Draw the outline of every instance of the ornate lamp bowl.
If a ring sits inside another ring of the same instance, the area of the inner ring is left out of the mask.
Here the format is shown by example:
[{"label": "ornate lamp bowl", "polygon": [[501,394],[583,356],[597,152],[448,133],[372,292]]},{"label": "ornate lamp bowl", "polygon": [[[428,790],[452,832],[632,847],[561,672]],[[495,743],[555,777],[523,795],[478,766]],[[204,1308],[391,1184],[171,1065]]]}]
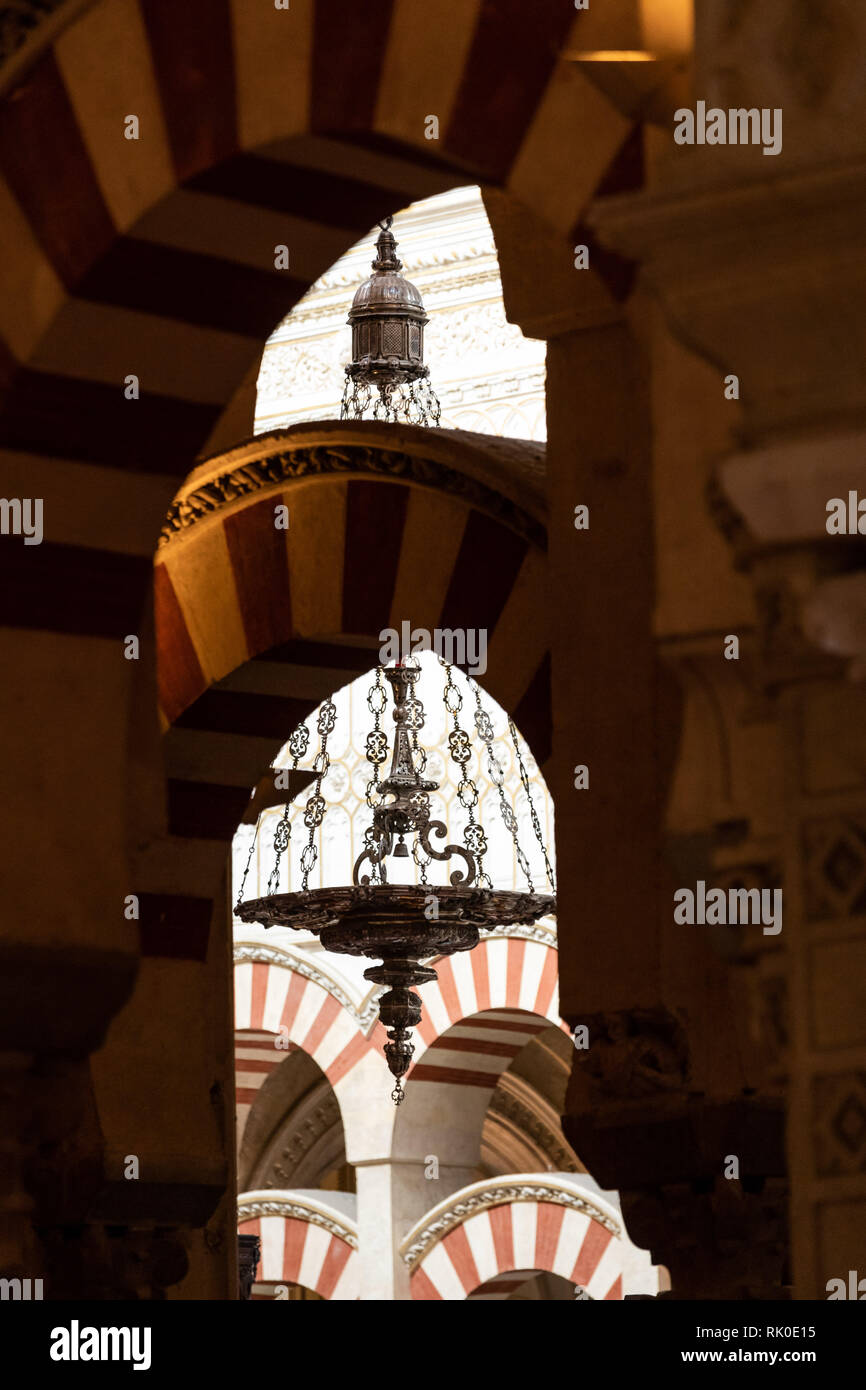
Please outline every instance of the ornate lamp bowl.
[{"label": "ornate lamp bowl", "polygon": [[408,1069],[414,1051],[407,1031],[421,1021],[421,999],[410,987],[436,979],[436,971],[421,961],[470,949],[479,943],[479,931],[518,924],[529,924],[555,910],[556,898],[547,894],[481,888],[470,885],[406,885],[385,883],[321,888],[260,898],[241,903],[235,912],[242,921],[307,930],[318,936],[324,948],[340,953],[371,958],[383,962],[365,971],[364,979],[390,987],[379,1001],[379,1014],[391,1040],[384,1046],[387,1062],[399,1085],[394,1098],[400,1097],[399,1080]]}]

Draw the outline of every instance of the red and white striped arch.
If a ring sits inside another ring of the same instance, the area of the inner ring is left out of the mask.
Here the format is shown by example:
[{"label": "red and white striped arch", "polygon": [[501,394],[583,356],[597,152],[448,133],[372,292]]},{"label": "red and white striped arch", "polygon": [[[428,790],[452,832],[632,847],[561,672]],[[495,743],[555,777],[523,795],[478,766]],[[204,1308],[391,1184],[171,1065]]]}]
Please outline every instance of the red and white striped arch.
[{"label": "red and white striped arch", "polygon": [[448,1116],[450,1159],[472,1165],[479,1161],[482,1126],[497,1080],[528,1042],[553,1024],[568,1032],[558,1013],[557,953],[554,944],[520,937],[485,937],[474,950],[436,962],[438,979],[420,988],[425,1014],[416,1036],[425,1044],[408,1074],[405,1099],[395,1117],[394,1148],[406,1152],[435,1152],[439,1117]]},{"label": "red and white striped arch", "polygon": [[285,1046],[276,1046],[278,1042],[282,1043],[282,1036],[259,1030],[237,1030],[235,1037],[235,1069],[237,1130],[239,1142],[242,1137],[249,1113],[261,1088],[268,1077],[295,1046],[292,1042]]},{"label": "red and white striped arch", "polygon": [[[485,937],[473,951],[437,961],[438,980],[420,988],[425,1015],[416,1034],[418,1056],[407,1078],[406,1100],[396,1115],[395,1139],[415,1145],[428,1143],[430,1085],[438,1088],[447,1111],[459,1114],[468,1152],[475,1153],[490,1096],[500,1076],[530,1039],[552,1024],[569,1031],[558,1015],[557,955],[554,945],[513,937]],[[284,963],[243,960],[235,964],[235,1023],[237,1038],[238,1133],[241,1137],[256,1092],[285,1054],[272,1047],[276,1034],[310,1055],[340,1095],[344,1095],[348,1078],[361,1059],[373,1054],[382,1066],[384,1086],[387,1080],[383,1049],[387,1034],[379,1022],[368,1035],[331,992],[292,968],[289,955]],[[454,1107],[455,1087],[461,1088],[460,1105]]]},{"label": "red and white striped arch", "polygon": [[455,954],[436,963],[437,980],[421,986],[419,990],[425,1013],[415,1033],[428,1050],[454,1025],[491,1010],[520,1010],[560,1024],[558,1009],[558,965],[555,945],[519,937],[485,936],[474,950]]},{"label": "red and white striped arch", "polygon": [[287,965],[255,961],[242,961],[235,964],[235,1028],[282,1035],[312,1058],[334,1086],[353,1066],[370,1045],[356,1022],[336,997],[320,984]]},{"label": "red and white striped arch", "polygon": [[[293,1195],[292,1204],[302,1213],[297,1215],[276,1214],[259,1216],[239,1222],[238,1232],[258,1235],[261,1242],[261,1257],[256,1279],[257,1284],[297,1284],[336,1302],[359,1298],[359,1276],[357,1248],[347,1236],[355,1236],[347,1228],[347,1219],[343,1213],[333,1213],[335,1226],[346,1229],[346,1235],[341,1235],[317,1222],[318,1207],[305,1215]],[[269,1192],[264,1195],[272,1200],[275,1193]]]},{"label": "red and white striped arch", "polygon": [[[412,1273],[410,1287],[414,1300],[462,1300],[493,1279],[513,1271],[544,1271],[555,1273],[582,1287],[594,1300],[622,1300],[625,1247],[610,1229],[584,1212],[549,1201],[520,1200],[480,1210],[457,1225],[429,1249]],[[459,1204],[463,1193],[456,1193],[448,1200],[451,1205]]]},{"label": "red and white striped arch", "polygon": [[[429,1051],[456,1026],[481,1039],[484,1035],[476,1029],[474,1016],[483,1013],[496,1020],[501,1010],[533,1014],[568,1031],[558,1014],[557,955],[555,945],[521,938],[485,937],[474,950],[436,961],[437,980],[419,987],[425,1013],[415,1035],[419,1046],[418,1079],[422,1078],[421,1057],[430,1066]],[[286,965],[270,962],[242,961],[235,964],[235,1028],[275,1034],[285,1029],[289,1041],[309,1053],[335,1085],[377,1041],[380,1024],[369,1039],[325,987],[293,970],[288,956]],[[527,1024],[517,1029],[528,1036],[547,1024]]]},{"label": "red and white striped arch", "polygon": [[409,1073],[408,1080],[417,1083],[425,1082],[441,1086],[475,1087],[484,1090],[492,1089],[503,1072],[532,1038],[550,1026],[550,1021],[515,1008],[488,1011],[459,1021],[435,1038]]}]

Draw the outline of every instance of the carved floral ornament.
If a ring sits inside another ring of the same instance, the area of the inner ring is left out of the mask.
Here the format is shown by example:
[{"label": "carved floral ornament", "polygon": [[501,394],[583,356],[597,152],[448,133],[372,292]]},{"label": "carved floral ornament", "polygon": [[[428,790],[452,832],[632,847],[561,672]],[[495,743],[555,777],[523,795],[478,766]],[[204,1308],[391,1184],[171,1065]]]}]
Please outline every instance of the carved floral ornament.
[{"label": "carved floral ornament", "polygon": [[[415,269],[436,269],[458,263],[496,256],[495,240],[491,237],[477,243],[466,246],[453,245],[429,251],[416,252],[413,256],[413,265]],[[327,271],[316,282],[315,289],[322,291],[346,289],[356,283],[357,279],[354,267]],[[494,269],[487,272],[483,272],[476,278],[496,278],[498,272]]]},{"label": "carved floral ornament", "polygon": [[161,548],[199,522],[211,518],[264,491],[292,482],[331,475],[372,475],[430,488],[460,498],[466,505],[485,512],[541,549],[546,547],[545,529],[528,511],[481,481],[435,459],[372,445],[324,443],[268,451],[215,473],[211,478],[180,491],[170,507],[157,544]]},{"label": "carved floral ornament", "polygon": [[[441,312],[437,320],[437,359],[443,362],[448,382],[458,380],[464,388],[474,386],[474,393],[480,400],[491,393],[493,365],[484,365],[484,379],[474,381],[469,359],[495,359],[497,366],[504,364],[504,373],[518,379],[524,390],[544,392],[544,366],[540,363],[530,368],[520,360],[510,360],[524,340],[520,329],[507,321],[501,302],[481,306],[468,306]],[[343,367],[339,341],[326,336],[272,343],[263,359],[258,381],[258,414],[267,418],[283,403],[295,397],[317,393],[323,399],[312,401],[312,408],[318,410],[338,384]],[[440,393],[446,397],[453,394],[453,389],[443,388],[440,381]],[[332,410],[325,408],[321,418],[330,418]]]},{"label": "carved floral ornament", "polygon": [[[299,302],[269,340],[269,348],[289,346],[294,340],[284,333],[285,327],[290,322],[293,328],[308,328],[316,324],[330,326],[337,316],[333,304],[321,303],[309,295]],[[447,283],[449,291],[465,291],[478,290],[487,285],[493,284],[498,286],[500,279],[498,268],[492,268],[457,276],[450,276]],[[452,310],[446,309],[438,311],[437,319],[442,318],[448,333],[447,320]],[[348,285],[354,283],[355,276],[347,274],[340,277],[340,285]],[[336,343],[334,349],[334,361],[341,360],[343,355]],[[336,279],[333,286],[325,286],[321,280],[316,288],[337,288]],[[263,357],[263,371],[267,359]],[[502,313],[501,320],[507,322]],[[259,383],[264,379],[260,374]]]}]

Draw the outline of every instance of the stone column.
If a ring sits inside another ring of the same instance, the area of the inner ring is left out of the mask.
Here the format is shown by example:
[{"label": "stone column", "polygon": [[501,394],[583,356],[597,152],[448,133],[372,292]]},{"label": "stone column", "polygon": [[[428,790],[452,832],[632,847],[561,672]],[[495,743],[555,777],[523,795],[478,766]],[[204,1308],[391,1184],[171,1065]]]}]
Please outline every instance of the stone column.
[{"label": "stone column", "polygon": [[390,1099],[392,1081],[381,1057],[369,1052],[356,1064],[345,1088],[338,1087],[346,1140],[346,1155],[356,1172],[360,1299],[371,1301],[409,1301],[409,1272],[399,1253],[400,1244],[415,1222],[445,1197],[478,1178],[476,1126],[460,1127],[459,1118],[438,1107],[429,1108],[429,1100],[409,1092],[398,1112]]},{"label": "stone column", "polygon": [[[621,1192],[630,1237],[671,1270],[675,1297],[784,1296],[784,1201],[781,1108],[777,1094],[757,1095],[759,1075],[738,1032],[744,983],[700,932],[673,923],[673,889],[685,880],[667,860],[666,810],[679,749],[684,692],[678,675],[662,658],[655,633],[657,480],[654,476],[650,317],[640,297],[625,308],[553,250],[509,286],[508,223],[504,213],[495,225],[509,313],[528,333],[547,337],[549,601],[551,610],[554,751],[546,773],[556,806],[561,1011],[570,1024],[587,1027],[588,1048],[577,1050],[563,1125],[566,1135],[597,1182]],[[747,1236],[757,1202],[767,1208],[766,1228],[754,1257]],[[724,1177],[727,1155],[737,1157],[741,1178]],[[715,868],[711,817],[708,811],[708,868]]]}]

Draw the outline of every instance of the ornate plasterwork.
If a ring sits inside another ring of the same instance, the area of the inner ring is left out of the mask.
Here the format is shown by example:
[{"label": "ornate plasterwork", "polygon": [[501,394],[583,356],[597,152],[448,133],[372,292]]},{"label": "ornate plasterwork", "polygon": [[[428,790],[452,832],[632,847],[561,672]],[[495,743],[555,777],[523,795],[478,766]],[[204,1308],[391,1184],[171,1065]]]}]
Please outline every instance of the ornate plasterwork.
[{"label": "ornate plasterwork", "polygon": [[542,1182],[536,1183],[523,1180],[515,1183],[493,1183],[457,1202],[440,1213],[419,1231],[409,1246],[401,1252],[403,1260],[411,1272],[415,1270],[433,1246],[443,1239],[449,1232],[479,1212],[495,1206],[520,1202],[550,1203],[565,1206],[584,1214],[602,1225],[618,1238],[622,1236],[622,1229],[617,1222],[585,1197],[572,1190]]},{"label": "ornate plasterwork", "polygon": [[327,1215],[314,1206],[299,1203],[288,1198],[275,1197],[267,1200],[240,1201],[238,1205],[238,1223],[263,1217],[278,1216],[288,1219],[297,1219],[318,1226],[341,1239],[354,1249],[358,1249],[358,1240],[355,1231],[331,1215]]},{"label": "ornate plasterwork", "polygon": [[[507,321],[501,302],[442,310],[436,321],[437,335],[435,352],[430,355],[431,372],[436,370],[437,363],[447,363],[451,373],[459,369],[459,377],[452,384],[445,379],[443,366],[437,373],[437,390],[444,400],[455,405],[465,399],[482,400],[509,399],[520,391],[543,401],[545,373],[543,362],[523,361],[518,348],[523,339],[519,328]],[[263,357],[258,383],[260,415],[273,427],[276,415],[284,425],[299,417],[299,397],[313,396],[312,408],[329,407],[332,416],[343,385],[343,370],[347,353],[346,344],[334,333],[273,342]],[[304,319],[309,322],[318,311],[310,310]]]},{"label": "ornate plasterwork", "polygon": [[521,1078],[505,1072],[491,1095],[486,1122],[506,1121],[520,1139],[531,1142],[544,1158],[550,1171],[559,1173],[582,1171],[571,1149],[564,1140],[558,1118],[550,1105]]},{"label": "ornate plasterwork", "polygon": [[510,926],[498,925],[488,930],[483,928],[484,940],[494,939],[498,937],[515,937],[538,942],[556,950],[557,941],[555,927],[537,924],[515,924]]},{"label": "ornate plasterwork", "polygon": [[[464,263],[487,257],[493,257],[496,253],[492,236],[481,242],[466,246],[447,246],[440,249],[428,249],[412,252],[412,267],[416,277],[419,270],[436,269]],[[357,270],[348,267],[343,259],[321,277],[316,283],[317,288],[325,291],[357,285]],[[497,279],[495,268],[471,277],[474,280]]]},{"label": "ornate plasterwork", "polygon": [[547,540],[542,526],[523,508],[477,479],[434,459],[363,444],[320,444],[273,450],[238,464],[179,494],[170,508],[158,542],[160,548],[193,525],[261,491],[304,478],[351,474],[384,476],[458,496],[466,505],[484,511],[535,545],[544,549]]},{"label": "ornate plasterwork", "polygon": [[345,1163],[345,1149],[340,1108],[335,1095],[325,1082],[316,1088],[312,1096],[304,1097],[292,1108],[281,1124],[279,1131],[253,1170],[248,1185],[253,1190],[317,1187],[324,1173]]},{"label": "ornate plasterwork", "polygon": [[[514,350],[524,338],[520,329],[506,319],[502,303],[493,302],[488,304],[463,306],[442,313],[437,321],[437,356],[449,357],[456,363],[464,363],[470,357],[494,355],[499,359],[503,353]],[[515,366],[515,370],[530,370],[529,364],[521,364],[521,368]]]}]

